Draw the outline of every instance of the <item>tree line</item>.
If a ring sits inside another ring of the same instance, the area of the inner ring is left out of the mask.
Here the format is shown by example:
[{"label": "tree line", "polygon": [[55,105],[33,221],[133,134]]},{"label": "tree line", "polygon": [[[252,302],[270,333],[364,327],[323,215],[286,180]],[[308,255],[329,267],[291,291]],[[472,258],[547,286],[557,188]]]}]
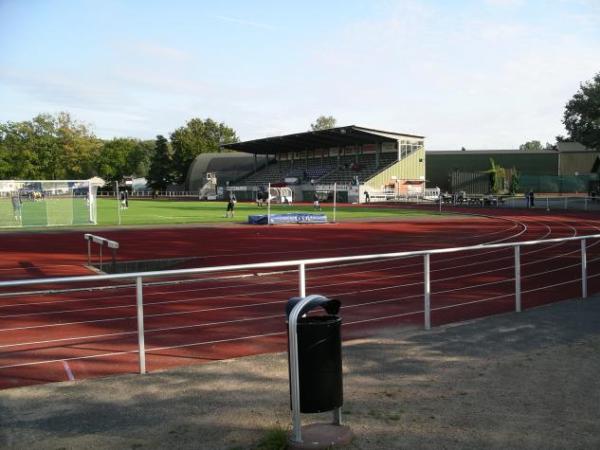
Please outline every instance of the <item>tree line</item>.
[{"label": "tree line", "polygon": [[235,131],[223,123],[218,123],[211,119],[194,118],[170,134],[168,139],[160,135],[154,140],[145,140],[119,136],[109,140],[97,138],[88,126],[74,119],[69,113],[62,112],[57,114],[40,114],[30,120],[0,123],[0,179],[86,179],[96,175],[110,182],[119,181],[124,176],[146,177],[151,187],[155,189],[164,189],[171,183],[184,183],[189,166],[196,156],[202,153],[220,151],[220,145],[239,141]]}]

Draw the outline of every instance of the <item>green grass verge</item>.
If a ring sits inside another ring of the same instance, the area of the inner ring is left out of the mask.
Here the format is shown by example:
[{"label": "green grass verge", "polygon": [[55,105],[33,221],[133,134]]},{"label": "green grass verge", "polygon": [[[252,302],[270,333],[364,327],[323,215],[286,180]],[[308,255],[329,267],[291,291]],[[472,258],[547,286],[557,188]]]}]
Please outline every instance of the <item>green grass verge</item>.
[{"label": "green grass verge", "polygon": [[[126,225],[159,224],[213,223],[236,222],[247,222],[247,215],[267,214],[267,207],[259,208],[253,203],[237,203],[235,210],[235,217],[231,219],[225,218],[226,202],[220,202],[146,200],[130,200],[128,210],[121,210],[121,224]],[[432,215],[427,211],[370,207],[357,207],[343,206],[337,208],[336,220],[368,218],[396,218]],[[118,225],[118,205],[115,199],[98,199],[98,225]],[[311,205],[296,205],[292,206],[272,205],[271,213],[300,212],[315,212]],[[327,215],[329,222],[333,220],[333,205],[324,204],[321,211]]]},{"label": "green grass verge", "polygon": [[284,450],[288,448],[288,431],[278,425],[268,430],[263,437],[257,444],[254,448],[254,450]]}]

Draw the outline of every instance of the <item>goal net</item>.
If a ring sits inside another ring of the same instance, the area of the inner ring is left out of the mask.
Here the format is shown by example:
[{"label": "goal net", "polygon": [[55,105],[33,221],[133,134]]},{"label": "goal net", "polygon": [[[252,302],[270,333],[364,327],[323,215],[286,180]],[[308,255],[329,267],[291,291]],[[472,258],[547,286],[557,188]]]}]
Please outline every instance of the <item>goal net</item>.
[{"label": "goal net", "polygon": [[89,180],[0,180],[0,227],[51,226],[80,225],[97,223],[96,185]]},{"label": "goal net", "polygon": [[287,187],[269,187],[270,201],[271,203],[288,204],[292,204],[293,198],[292,189]]}]

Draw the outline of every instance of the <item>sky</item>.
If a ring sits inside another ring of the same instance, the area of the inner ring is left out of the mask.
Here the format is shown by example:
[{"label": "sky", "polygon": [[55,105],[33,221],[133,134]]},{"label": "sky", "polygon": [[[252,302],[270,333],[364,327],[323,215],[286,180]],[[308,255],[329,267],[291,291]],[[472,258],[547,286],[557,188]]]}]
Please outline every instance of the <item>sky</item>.
[{"label": "sky", "polygon": [[158,134],[167,135],[193,117],[210,118],[231,126],[242,140],[306,131],[319,115],[334,115],[339,125],[357,125],[426,136],[426,149],[489,149],[514,148],[532,139],[553,143],[556,135],[566,134],[561,122],[565,104],[585,80],[590,80],[600,69],[600,0],[409,0],[243,1],[27,0],[0,0],[0,122],[28,120],[40,113],[70,112],[74,118],[89,125],[100,138],[129,137],[152,139]]}]

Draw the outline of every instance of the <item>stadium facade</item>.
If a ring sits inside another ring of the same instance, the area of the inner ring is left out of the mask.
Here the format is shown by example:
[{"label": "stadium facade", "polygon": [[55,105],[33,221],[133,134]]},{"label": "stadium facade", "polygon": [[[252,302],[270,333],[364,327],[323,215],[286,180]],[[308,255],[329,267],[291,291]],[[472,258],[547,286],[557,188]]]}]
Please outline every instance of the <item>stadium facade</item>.
[{"label": "stadium facade", "polygon": [[[257,193],[268,185],[275,186],[288,186],[293,190],[295,199],[312,200],[315,194],[325,197],[336,187],[340,201],[360,201],[368,191],[372,196],[384,191],[402,195],[422,194],[425,188],[425,159],[424,136],[380,130],[352,125],[343,127],[285,135],[223,145],[223,149],[251,156],[254,161],[252,170],[244,176],[222,182],[217,171],[218,184],[222,191],[227,189],[236,191],[238,199],[254,199]],[[195,160],[196,168],[189,171],[188,186],[195,186],[196,180],[205,178]],[[215,155],[215,160],[221,160],[223,156]],[[202,161],[202,154],[197,161]]]}]

